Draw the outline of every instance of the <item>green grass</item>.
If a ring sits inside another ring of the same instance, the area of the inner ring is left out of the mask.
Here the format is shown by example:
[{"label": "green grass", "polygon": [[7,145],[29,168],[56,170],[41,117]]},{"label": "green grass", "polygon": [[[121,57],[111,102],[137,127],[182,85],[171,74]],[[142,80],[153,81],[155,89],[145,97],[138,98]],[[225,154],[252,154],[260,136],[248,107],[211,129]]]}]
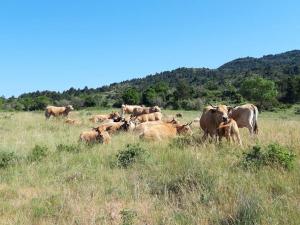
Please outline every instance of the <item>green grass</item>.
[{"label": "green grass", "polygon": [[[198,124],[193,124],[194,137],[158,143],[141,141],[131,133],[121,133],[114,136],[110,145],[86,145],[78,142],[80,132],[95,126],[87,120],[97,110],[72,112],[70,117],[82,120],[82,125],[66,125],[62,119],[53,119],[46,121],[42,112],[29,113],[25,112],[0,112],[0,156],[4,165],[0,169],[0,224],[149,224],[209,224],[273,224],[300,224],[299,202],[300,194],[300,169],[299,165],[300,145],[300,115],[294,115],[291,111],[275,113],[261,113],[259,120],[259,136],[255,139],[250,138],[247,129],[241,129],[244,148],[224,142],[219,145],[211,143],[201,144],[198,140],[202,134]],[[293,168],[286,170],[281,170],[276,167],[265,166],[253,171],[240,166],[245,154],[251,152],[254,145],[267,146],[276,142],[285,148],[291,150],[296,156]],[[201,113],[194,111],[180,111],[183,115],[182,122],[191,121]],[[163,111],[167,115],[174,115],[179,111]],[[113,166],[121,163],[127,166]],[[98,113],[113,111],[109,109]]]}]

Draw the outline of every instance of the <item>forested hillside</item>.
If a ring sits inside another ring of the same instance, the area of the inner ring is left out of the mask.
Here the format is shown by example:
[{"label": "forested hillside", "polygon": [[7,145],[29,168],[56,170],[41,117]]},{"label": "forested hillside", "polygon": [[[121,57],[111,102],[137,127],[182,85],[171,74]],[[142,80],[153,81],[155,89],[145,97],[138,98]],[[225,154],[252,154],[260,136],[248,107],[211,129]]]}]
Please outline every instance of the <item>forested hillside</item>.
[{"label": "forested hillside", "polygon": [[134,104],[157,105],[168,108],[179,109],[199,109],[205,104],[209,102],[223,102],[229,104],[238,104],[247,101],[255,102],[260,108],[268,110],[300,102],[300,50],[295,50],[284,53],[275,55],[269,55],[258,58],[247,57],[234,60],[223,65],[217,69],[199,68],[179,68],[172,71],[168,71],[147,76],[144,78],[134,79],[93,89],[88,88],[80,89],[71,88],[65,92],[41,91],[23,94],[16,98],[12,97],[7,99],[0,97],[0,107],[5,110],[22,110],[29,111],[42,109],[49,104],[60,105],[73,104],[77,109],[85,107],[118,107],[123,103]]}]

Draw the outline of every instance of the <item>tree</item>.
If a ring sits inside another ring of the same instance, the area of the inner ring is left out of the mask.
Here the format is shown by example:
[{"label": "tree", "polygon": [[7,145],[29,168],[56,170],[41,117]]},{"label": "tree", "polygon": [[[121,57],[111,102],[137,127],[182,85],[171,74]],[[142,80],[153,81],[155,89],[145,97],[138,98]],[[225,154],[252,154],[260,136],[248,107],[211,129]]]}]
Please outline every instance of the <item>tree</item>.
[{"label": "tree", "polygon": [[134,88],[130,87],[131,88],[128,88],[124,91],[122,95],[122,99],[125,104],[139,104],[140,102],[140,95],[138,91]]},{"label": "tree", "polygon": [[143,98],[142,96],[143,102],[144,104],[149,105],[153,105],[156,98],[157,94],[155,90],[156,89],[154,89],[150,87],[151,88],[148,88],[143,94]]},{"label": "tree", "polygon": [[179,100],[188,99],[192,97],[193,90],[191,86],[189,85],[188,84],[185,80],[180,80],[177,85],[176,89],[174,93],[174,96],[175,100]]},{"label": "tree", "polygon": [[87,107],[92,107],[96,106],[96,102],[95,98],[91,96],[87,96],[86,98],[85,96],[84,106]]},{"label": "tree", "polygon": [[275,103],[277,100],[276,98],[278,94],[274,81],[268,80],[258,76],[254,76],[245,80],[242,84],[240,90],[242,96],[248,100],[253,101],[259,106],[263,108],[268,105]]}]

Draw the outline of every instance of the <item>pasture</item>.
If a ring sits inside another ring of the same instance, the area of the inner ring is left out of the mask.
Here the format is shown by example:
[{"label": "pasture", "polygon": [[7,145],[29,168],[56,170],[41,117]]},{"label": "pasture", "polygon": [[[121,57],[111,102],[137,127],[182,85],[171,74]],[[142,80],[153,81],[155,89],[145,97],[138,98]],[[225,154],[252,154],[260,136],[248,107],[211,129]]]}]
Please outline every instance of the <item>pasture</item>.
[{"label": "pasture", "polygon": [[[113,224],[122,224],[126,225],[137,224],[146,225],[166,224],[170,225],[213,224],[227,225],[240,224],[250,224],[295,225],[300,224],[300,168],[299,164],[300,146],[300,117],[290,113],[262,113],[259,117],[259,134],[257,139],[250,138],[248,130],[241,129],[243,148],[233,144],[228,144],[224,139],[221,144],[207,143],[200,143],[202,132],[197,126],[193,126],[194,138],[182,138],[161,142],[145,142],[130,133],[120,133],[113,136],[111,144],[105,145],[98,144],[88,145],[78,142],[80,132],[96,126],[87,119],[96,112],[83,110],[72,112],[69,117],[84,121],[81,125],[66,125],[63,119],[51,119],[46,121],[43,112],[0,112],[0,148],[2,160],[0,164],[0,224]],[[253,145],[266,146],[272,143],[277,143],[291,150],[296,156],[294,167],[288,170],[278,166],[263,166],[255,169],[242,167],[241,162],[245,157],[244,153],[251,151]],[[200,115],[197,111],[180,111],[183,115],[181,121],[188,122]],[[135,159],[127,160],[125,150],[137,151]],[[175,115],[178,111],[164,111],[165,114]],[[126,165],[118,153],[123,150]],[[4,153],[13,153],[8,157],[3,157]]]}]

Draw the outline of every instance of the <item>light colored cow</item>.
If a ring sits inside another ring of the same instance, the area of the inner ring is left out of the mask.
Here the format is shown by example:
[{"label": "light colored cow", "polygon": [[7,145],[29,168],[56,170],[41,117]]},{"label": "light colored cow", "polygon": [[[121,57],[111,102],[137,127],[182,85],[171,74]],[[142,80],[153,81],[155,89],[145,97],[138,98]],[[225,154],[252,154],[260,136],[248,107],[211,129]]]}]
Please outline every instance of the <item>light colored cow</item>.
[{"label": "light colored cow", "polygon": [[229,114],[228,112],[229,117],[234,119],[236,122],[239,128],[244,128],[244,127],[248,128],[249,131],[251,135],[256,134],[258,134],[258,114],[259,114],[258,110],[256,106],[252,104],[247,104],[243,105],[231,108],[229,106]]},{"label": "light colored cow", "polygon": [[74,110],[73,106],[71,105],[67,105],[69,106],[64,107],[48,106],[46,107],[45,114],[46,119],[48,119],[52,116],[55,117],[62,116],[66,116],[64,117],[68,116],[69,113]]}]

